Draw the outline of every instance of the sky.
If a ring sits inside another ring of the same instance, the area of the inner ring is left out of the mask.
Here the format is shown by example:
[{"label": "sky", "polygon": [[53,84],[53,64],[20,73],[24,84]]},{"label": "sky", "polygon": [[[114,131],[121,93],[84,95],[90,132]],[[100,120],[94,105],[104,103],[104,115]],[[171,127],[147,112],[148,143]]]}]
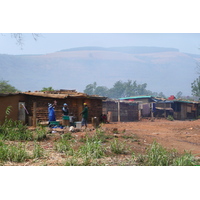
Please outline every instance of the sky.
[{"label": "sky", "polygon": [[[197,0],[170,0],[166,1],[154,0],[142,0],[138,1],[134,0],[124,0],[123,2],[118,0],[95,0],[97,1],[87,0],[83,1],[79,0],[75,0],[68,2],[61,0],[53,1],[55,0],[48,1],[48,5],[43,1],[35,0],[33,4],[23,0],[15,1],[9,0],[1,3],[0,14],[1,23],[0,32],[0,54],[10,54],[14,55],[25,54],[44,54],[51,53],[65,49],[86,46],[115,47],[113,46],[151,46],[176,48],[185,53],[199,54],[200,42],[199,9],[199,4]],[[23,33],[24,38],[23,42],[24,44],[22,48],[16,44],[15,39],[10,36],[10,33]],[[42,33],[38,39],[37,42],[32,38],[31,33]],[[11,1],[13,6],[10,7]]]},{"label": "sky", "polygon": [[18,45],[15,39],[11,33],[4,33],[0,35],[0,54],[18,55],[25,54],[44,54],[53,53],[60,50],[78,47],[89,46],[109,47],[134,46],[149,46],[164,47],[177,48],[181,52],[195,54],[200,54],[200,33],[39,33],[39,36],[36,42],[31,33],[22,33],[23,39],[23,45]]}]

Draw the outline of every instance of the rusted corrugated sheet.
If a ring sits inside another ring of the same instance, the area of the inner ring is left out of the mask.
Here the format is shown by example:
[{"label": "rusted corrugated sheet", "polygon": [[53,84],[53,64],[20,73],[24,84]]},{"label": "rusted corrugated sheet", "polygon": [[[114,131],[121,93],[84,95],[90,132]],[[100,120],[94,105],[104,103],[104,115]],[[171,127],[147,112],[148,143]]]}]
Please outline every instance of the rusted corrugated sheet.
[{"label": "rusted corrugated sheet", "polygon": [[50,98],[65,99],[70,97],[77,98],[84,98],[97,99],[101,99],[103,100],[107,98],[105,97],[104,97],[96,95],[88,95],[84,93],[74,92],[67,92],[66,90],[65,94],[62,90],[62,93],[55,92],[55,93],[39,92],[26,92],[22,93],[24,94],[32,96],[38,96],[43,97]]}]

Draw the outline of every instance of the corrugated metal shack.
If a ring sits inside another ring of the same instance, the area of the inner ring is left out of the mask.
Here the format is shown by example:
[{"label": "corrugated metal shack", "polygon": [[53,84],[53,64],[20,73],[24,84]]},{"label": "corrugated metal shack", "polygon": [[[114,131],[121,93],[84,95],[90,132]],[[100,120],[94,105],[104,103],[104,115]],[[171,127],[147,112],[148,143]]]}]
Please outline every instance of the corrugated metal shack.
[{"label": "corrugated metal shack", "polygon": [[132,96],[134,97],[129,97],[121,98],[119,99],[127,102],[137,103],[138,105],[138,119],[140,120],[142,118],[147,117],[151,117],[152,112],[151,112],[152,110],[151,109],[153,108],[153,104],[154,100],[153,101],[153,96]]},{"label": "corrugated metal shack", "polygon": [[197,118],[200,114],[199,110],[200,108],[200,103],[195,101],[191,101],[185,100],[176,99],[171,101],[173,101],[173,103],[171,105],[172,109],[173,107],[174,115],[173,113],[174,119],[182,120],[187,119],[193,119]]},{"label": "corrugated metal shack", "polygon": [[62,108],[64,103],[67,103],[69,108],[69,112],[73,114],[76,118],[76,122],[81,120],[80,114],[83,108],[83,104],[85,101],[88,105],[89,111],[89,117],[88,119],[91,123],[91,118],[99,116],[102,112],[102,100],[106,100],[106,97],[102,97],[95,95],[88,95],[84,93],[80,93],[73,90],[57,90],[59,91],[47,92],[27,92],[15,94],[0,95],[0,107],[1,111],[0,118],[1,124],[5,118],[5,111],[8,106],[12,106],[12,111],[10,117],[14,120],[20,120],[27,124],[31,125],[35,118],[37,122],[42,121],[48,121],[48,103],[53,103],[56,99],[57,105],[55,109],[57,121],[62,119]]},{"label": "corrugated metal shack", "polygon": [[186,100],[176,99],[166,99],[157,97],[149,96],[133,96],[135,97],[119,98],[122,100],[130,101],[135,102],[139,102],[139,113],[141,113],[141,117],[165,117],[165,118],[169,115],[173,116],[174,119],[181,120],[190,119],[194,119],[198,117],[200,113],[200,102]]},{"label": "corrugated metal shack", "polygon": [[106,114],[108,117],[108,121],[112,122],[116,122],[119,121],[124,122],[137,121],[138,119],[138,103],[132,102],[123,101],[113,100],[104,100],[103,103],[103,114]]}]

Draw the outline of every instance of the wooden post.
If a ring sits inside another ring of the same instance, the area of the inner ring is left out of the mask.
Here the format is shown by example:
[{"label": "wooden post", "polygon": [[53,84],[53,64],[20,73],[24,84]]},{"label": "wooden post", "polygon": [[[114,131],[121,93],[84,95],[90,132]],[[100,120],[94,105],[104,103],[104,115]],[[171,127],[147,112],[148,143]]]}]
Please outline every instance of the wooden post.
[{"label": "wooden post", "polygon": [[151,103],[151,109],[150,107],[151,111],[151,121],[155,121],[154,120],[153,107],[153,103]]},{"label": "wooden post", "polygon": [[112,122],[113,121],[112,118],[112,113],[113,112],[109,111],[108,110],[107,117],[108,122]]},{"label": "wooden post", "polygon": [[138,103],[138,119],[140,122],[141,118],[142,106],[143,105]]},{"label": "wooden post", "polygon": [[33,102],[33,126],[36,127],[36,113],[37,103],[35,102]]},{"label": "wooden post", "polygon": [[164,118],[166,118],[166,103],[164,103]]},{"label": "wooden post", "polygon": [[120,99],[118,102],[118,122],[120,122]]}]

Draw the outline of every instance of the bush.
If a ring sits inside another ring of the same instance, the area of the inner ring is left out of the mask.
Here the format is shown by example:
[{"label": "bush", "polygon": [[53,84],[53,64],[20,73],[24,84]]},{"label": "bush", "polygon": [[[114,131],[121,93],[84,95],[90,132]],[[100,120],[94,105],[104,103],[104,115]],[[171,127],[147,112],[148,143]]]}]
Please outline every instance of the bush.
[{"label": "bush", "polygon": [[33,154],[33,158],[40,158],[44,156],[44,149],[39,145],[40,144],[35,142],[34,145]]},{"label": "bush", "polygon": [[172,164],[173,159],[175,156],[176,152],[175,150],[170,152],[169,152],[159,144],[157,142],[153,142],[153,143],[149,149],[147,151],[147,157],[146,164],[149,166],[170,166],[168,165]]},{"label": "bush", "polygon": [[13,145],[7,145],[2,142],[0,142],[0,160],[3,161],[20,162],[22,162],[29,158],[30,158],[30,157],[26,151],[25,149],[25,145],[24,145],[21,143],[20,142],[17,146]]},{"label": "bush", "polygon": [[194,156],[189,152],[184,151],[186,152],[181,156],[175,159],[173,163],[174,166],[193,166],[198,165],[198,164],[197,160],[196,162]]},{"label": "bush", "polygon": [[138,162],[144,165],[151,166],[192,166],[197,165],[197,161],[195,161],[194,156],[189,153],[186,152],[181,156],[180,157],[175,149],[169,150],[166,149],[156,142],[154,141],[152,145],[147,149],[146,154],[147,155],[139,155],[137,159]]},{"label": "bush", "polygon": [[56,142],[55,141],[54,148],[55,150],[61,153],[67,153],[71,155],[73,155],[74,151],[72,148],[71,143],[70,145],[69,141],[64,138],[61,138],[61,139]]},{"label": "bush", "polygon": [[167,120],[171,121],[175,121],[174,120],[173,116],[169,115],[168,114]]},{"label": "bush", "polygon": [[102,144],[100,140],[94,140],[94,141],[89,139],[88,138],[86,142],[83,146],[82,145],[79,149],[78,153],[80,157],[85,156],[83,157],[90,158],[100,158],[104,156],[105,154],[105,148],[102,147]]},{"label": "bush", "polygon": [[110,143],[111,147],[110,145],[111,149],[111,153],[112,152],[116,154],[126,154],[127,152],[127,150],[124,143],[120,142],[116,139],[115,139]]},{"label": "bush", "polygon": [[60,137],[63,138],[65,140],[70,140],[74,138],[74,135],[73,137],[71,132],[69,132],[65,134]]},{"label": "bush", "polygon": [[0,136],[2,140],[9,140],[14,141],[29,140],[29,141],[33,140],[33,135],[31,131],[27,129],[27,126],[23,125],[24,124],[20,121],[14,121],[10,119],[6,119],[3,125],[1,126],[0,127],[1,131],[0,132]]},{"label": "bush", "polygon": [[37,127],[35,131],[34,138],[35,140],[40,141],[47,138],[47,130],[43,127]]}]

